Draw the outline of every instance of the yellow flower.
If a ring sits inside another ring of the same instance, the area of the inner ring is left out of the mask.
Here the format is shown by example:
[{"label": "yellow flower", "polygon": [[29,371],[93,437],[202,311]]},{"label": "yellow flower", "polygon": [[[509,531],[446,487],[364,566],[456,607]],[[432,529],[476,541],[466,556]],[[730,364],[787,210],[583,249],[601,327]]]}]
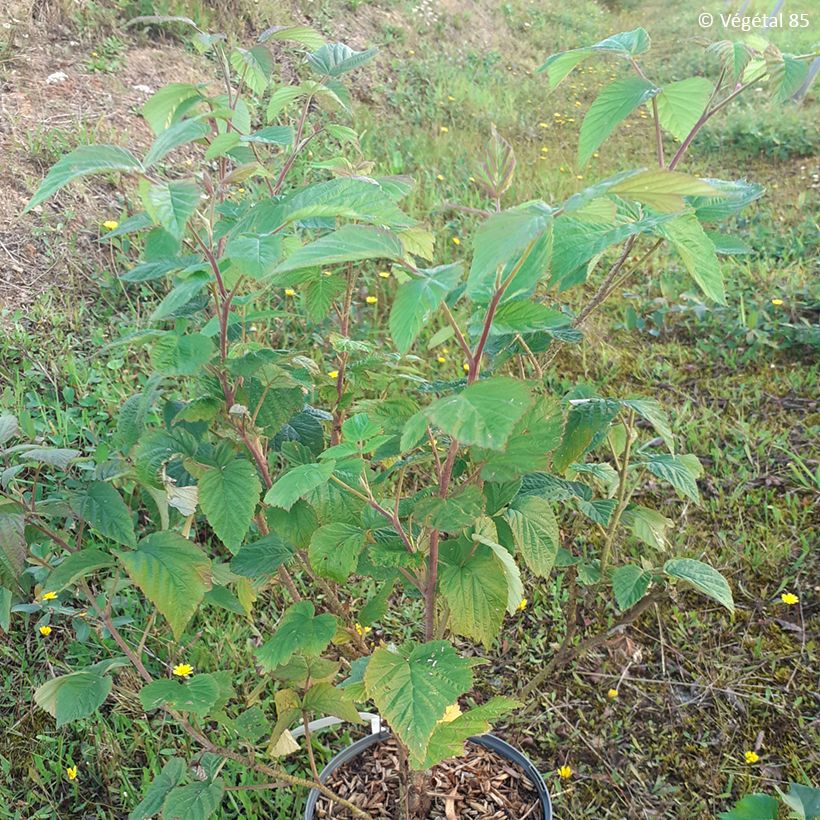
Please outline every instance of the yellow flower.
[{"label": "yellow flower", "polygon": [[781,601],[788,605],[793,605],[798,603],[799,599],[797,595],[793,593],[789,592],[785,592],[781,594]]},{"label": "yellow flower", "polygon": [[542,153],[547,153],[549,150],[548,146],[545,145],[540,147],[542,148],[540,149]]},{"label": "yellow flower", "polygon": [[415,54],[415,50],[409,48],[408,53],[410,56],[414,56]]},{"label": "yellow flower", "polygon": [[378,300],[379,299],[375,296],[371,295],[367,296],[365,300],[367,304],[373,305],[377,304]]},{"label": "yellow flower", "polygon": [[440,354],[437,358],[438,363],[440,364],[444,364],[447,360],[445,356],[441,355]]},{"label": "yellow flower", "polygon": [[116,229],[119,225],[118,221],[114,220],[105,220],[102,224],[105,229],[110,231]]},{"label": "yellow flower", "polygon": [[440,174],[438,174],[436,178],[439,181],[444,181],[444,176]]},{"label": "yellow flower", "polygon": [[332,272],[328,270],[323,270],[322,273],[324,276],[329,277],[332,275]]},{"label": "yellow flower", "polygon": [[610,688],[607,693],[607,697],[611,700],[617,698],[619,694],[618,690],[614,688]]},{"label": "yellow flower", "polygon": [[546,128],[548,127],[548,123],[544,122],[539,122],[538,125],[541,128]]},{"label": "yellow flower", "polygon": [[469,364],[466,362],[464,362],[462,366],[463,370],[466,372],[470,371],[469,370]]},{"label": "yellow flower", "polygon": [[185,663],[181,663],[174,666],[172,671],[174,675],[179,677],[186,678],[190,676],[194,672],[194,667],[189,664]]},{"label": "yellow flower", "polygon": [[333,370],[328,372],[328,376],[332,379],[337,379],[339,374],[339,370]]},{"label": "yellow flower", "polygon": [[455,101],[455,97],[450,95],[448,95],[448,101]]},{"label": "yellow flower", "polygon": [[66,768],[66,775],[69,781],[72,781],[76,780],[78,772],[78,768],[75,764],[75,766],[71,766]]},{"label": "yellow flower", "polygon": [[447,133],[449,132],[449,128],[446,126],[441,126],[440,128],[440,132],[443,133]]},{"label": "yellow flower", "polygon": [[367,626],[363,626],[358,623],[354,623],[354,629],[359,636],[364,636],[371,632],[371,627]]},{"label": "yellow flower", "polygon": [[455,236],[451,238],[452,243],[457,246],[460,245],[460,241],[459,237]]},{"label": "yellow flower", "polygon": [[44,601],[48,601],[57,599],[58,595],[56,592],[48,592],[44,594],[43,593],[42,600]]},{"label": "yellow flower", "polygon": [[579,175],[581,174],[577,175],[576,174],[576,179],[579,180],[583,180],[583,175]]},{"label": "yellow flower", "polygon": [[528,604],[528,602],[527,598],[523,598],[520,602],[517,607],[517,611],[521,612],[525,610]]},{"label": "yellow flower", "polygon": [[561,766],[558,770],[558,774],[561,779],[569,779],[572,775],[572,770],[570,766],[565,764]]},{"label": "yellow flower", "polygon": [[244,187],[240,187],[236,190],[238,190],[238,193],[243,194],[245,193],[245,189]]},{"label": "yellow flower", "polygon": [[46,637],[50,635],[52,631],[51,627],[47,625],[39,626],[39,632],[42,636]]},{"label": "yellow flower", "polygon": [[389,271],[378,271],[378,276],[383,279],[389,279],[391,275]]},{"label": "yellow flower", "polygon": [[472,176],[471,175],[468,179],[468,181],[473,183],[476,181],[474,177]]},{"label": "yellow flower", "polygon": [[290,288],[286,288],[284,292],[285,296],[288,297],[293,297],[296,295],[296,291],[294,289]]},{"label": "yellow flower", "polygon": [[771,304],[775,306],[780,306],[784,303],[782,299],[777,298],[773,298],[772,300],[771,298]]},{"label": "yellow flower", "polygon": [[754,750],[749,750],[744,752],[744,758],[746,763],[750,765],[757,763],[760,759],[758,754]]},{"label": "yellow flower", "polygon": [[462,712],[458,703],[454,703],[446,708],[444,715],[437,723],[448,723],[453,721],[462,715]]}]

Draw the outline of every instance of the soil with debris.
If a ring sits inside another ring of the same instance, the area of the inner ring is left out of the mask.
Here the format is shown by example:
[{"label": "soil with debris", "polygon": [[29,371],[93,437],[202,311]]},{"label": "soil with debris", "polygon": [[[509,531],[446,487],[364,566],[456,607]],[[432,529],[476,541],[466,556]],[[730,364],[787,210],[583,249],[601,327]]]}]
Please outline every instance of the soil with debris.
[{"label": "soil with debris", "polygon": [[[525,773],[513,763],[497,753],[476,744],[468,743],[468,755],[440,763],[432,769],[428,792],[433,802],[428,818],[432,820],[542,820],[543,814],[534,786]],[[372,746],[331,774],[326,783],[331,790],[376,818],[395,820],[401,816],[399,805],[399,757],[396,741],[391,738]],[[342,820],[353,817],[348,809],[322,796],[317,803],[315,817]]]}]

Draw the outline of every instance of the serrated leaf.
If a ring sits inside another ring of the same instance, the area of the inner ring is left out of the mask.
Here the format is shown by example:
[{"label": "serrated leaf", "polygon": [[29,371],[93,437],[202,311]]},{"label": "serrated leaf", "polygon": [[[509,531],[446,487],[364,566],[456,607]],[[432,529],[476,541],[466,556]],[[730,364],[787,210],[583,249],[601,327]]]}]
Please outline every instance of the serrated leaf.
[{"label": "serrated leaf", "polygon": [[32,198],[25,207],[23,213],[27,212],[50,197],[70,182],[84,176],[101,173],[144,171],[143,167],[139,160],[125,148],[113,145],[85,145],[77,148],[59,159],[52,167]]},{"label": "serrated leaf", "polygon": [[468,485],[444,499],[438,495],[422,499],[416,503],[413,517],[420,521],[428,519],[431,527],[445,532],[456,533],[473,523],[483,513],[484,501],[482,491],[475,485]]},{"label": "serrated leaf", "polygon": [[186,83],[171,83],[158,90],[143,106],[142,113],[144,119],[148,122],[155,134],[159,134],[167,128],[202,99],[202,95],[198,86]]},{"label": "serrated leaf", "polygon": [[198,607],[206,590],[211,586],[210,561],[198,547],[183,537],[171,531],[154,532],[140,541],[134,551],[117,553],[132,580],[165,617],[171,626],[175,638],[179,638]]},{"label": "serrated leaf", "polygon": [[286,40],[297,42],[315,50],[321,48],[325,43],[324,39],[321,34],[314,29],[307,26],[299,25],[291,25],[289,26],[271,26],[260,34],[258,40],[260,42],[266,42],[270,40],[275,40],[279,41]]},{"label": "serrated leaf", "polygon": [[113,684],[112,677],[90,668],[51,679],[37,688],[34,694],[35,703],[42,709],[55,717],[58,729],[69,722],[90,716],[100,707],[110,692]]},{"label": "serrated leaf", "polygon": [[267,88],[273,68],[273,59],[269,50],[262,46],[257,46],[250,49],[234,48],[230,55],[230,62],[238,78],[243,82],[258,96],[262,95]]},{"label": "serrated leaf", "polygon": [[660,89],[647,80],[636,76],[621,80],[617,80],[604,87],[598,95],[585,116],[580,129],[578,151],[579,165],[584,166],[591,156],[610,135],[621,122],[639,106],[659,93]]},{"label": "serrated leaf", "polygon": [[561,474],[600,440],[608,428],[610,423],[620,411],[620,403],[610,400],[593,398],[577,402],[571,405],[567,418],[562,441],[553,458],[553,468]]},{"label": "serrated leaf", "polygon": [[641,399],[627,399],[622,401],[623,405],[633,410],[651,424],[653,428],[663,440],[669,450],[674,454],[674,439],[667,415],[656,400],[643,398]]},{"label": "serrated leaf", "polygon": [[458,285],[462,272],[462,267],[460,262],[428,269],[419,270],[419,275],[402,284],[397,291],[392,305],[389,320],[390,332],[397,347],[402,354],[408,351],[423,327],[428,323],[434,312],[450,292]]},{"label": "serrated leaf", "polygon": [[210,674],[198,674],[183,682],[172,679],[158,679],[142,687],[138,693],[142,707],[147,711],[154,710],[165,703],[175,709],[204,716],[208,714],[219,698],[220,688],[216,679]]},{"label": "serrated leaf", "polygon": [[646,593],[652,578],[651,573],[636,565],[624,565],[612,570],[612,587],[616,602],[620,611],[628,609],[640,600]]},{"label": "serrated leaf", "polygon": [[0,413],[0,446],[5,444],[14,437],[18,435],[20,431],[18,420],[14,415],[7,413]]},{"label": "serrated leaf", "polygon": [[371,655],[364,677],[366,689],[382,716],[409,750],[415,761],[423,761],[432,734],[438,721],[443,717],[447,708],[472,686],[473,678],[470,662],[458,656],[454,648],[447,641],[433,641],[395,651],[380,647]]},{"label": "serrated leaf", "polygon": [[331,460],[321,463],[314,463],[297,466],[278,479],[267,492],[264,499],[266,504],[289,510],[298,500],[329,481],[335,467],[335,462]]},{"label": "serrated leaf", "polygon": [[111,484],[101,481],[91,481],[82,492],[74,496],[70,501],[71,507],[78,517],[88,523],[91,529],[103,536],[125,546],[134,546],[136,539],[131,513],[119,493]]},{"label": "serrated leaf", "polygon": [[734,603],[730,587],[723,575],[712,567],[698,560],[686,558],[668,560],[664,566],[664,572],[671,577],[688,582],[699,591],[727,608],[730,612],[734,612]]},{"label": "serrated leaf", "polygon": [[643,203],[662,213],[670,213],[683,210],[685,206],[684,196],[719,196],[720,192],[707,182],[683,173],[661,169],[653,169],[634,174],[610,187],[609,192],[625,198]]},{"label": "serrated leaf", "polygon": [[201,120],[192,118],[179,121],[160,133],[155,139],[143,161],[144,168],[150,168],[179,146],[201,139],[210,133],[209,125]]},{"label": "serrated leaf", "polygon": [[157,373],[165,375],[194,375],[210,360],[214,353],[214,346],[212,341],[200,333],[196,333],[188,335],[178,335],[174,332],[162,336],[156,341],[151,350],[151,363]]},{"label": "serrated leaf", "polygon": [[270,533],[259,540],[242,546],[231,562],[231,570],[238,575],[250,578],[256,578],[272,576],[281,565],[285,563],[292,557],[294,550],[290,545],[274,533]]},{"label": "serrated leaf", "polygon": [[673,521],[654,509],[636,505],[625,510],[621,519],[624,524],[631,527],[636,538],[656,549],[663,550],[667,547],[666,531],[673,526]]},{"label": "serrated leaf", "polygon": [[256,281],[261,281],[273,273],[276,263],[282,258],[282,240],[278,234],[265,235],[249,234],[240,234],[235,236],[231,236],[225,247],[225,255],[231,262],[232,270],[241,275],[246,276]]},{"label": "serrated leaf", "polygon": [[356,567],[365,543],[365,532],[359,527],[341,522],[323,525],[314,532],[310,542],[309,557],[311,565],[318,575],[341,583],[345,582]]},{"label": "serrated leaf", "polygon": [[365,722],[360,716],[352,697],[344,690],[338,688],[327,682],[319,682],[310,687],[302,699],[302,708],[314,714],[337,717],[344,721],[360,724]]},{"label": "serrated leaf", "polygon": [[216,812],[222,801],[224,793],[224,781],[220,778],[216,778],[213,782],[203,781],[180,787],[174,788],[168,795],[163,806],[162,813],[164,820],[206,820]]},{"label": "serrated leaf", "polygon": [[718,192],[718,196],[704,197],[688,197],[687,202],[695,210],[695,214],[700,222],[713,222],[729,217],[746,207],[764,195],[765,191],[764,187],[756,183],[751,183],[744,180],[728,181],[713,179],[704,180]]},{"label": "serrated leaf", "polygon": [[679,493],[699,503],[700,498],[696,480],[702,473],[702,468],[696,456],[689,454],[684,455],[662,455],[652,456],[646,464],[649,471],[659,478],[669,482]]},{"label": "serrated leaf", "polygon": [[703,77],[693,77],[680,81],[664,85],[656,98],[658,115],[661,126],[682,142],[686,138],[705,110],[714,89],[713,82]]},{"label": "serrated leaf", "polygon": [[256,470],[249,460],[235,459],[223,467],[209,468],[199,480],[198,484],[200,505],[216,535],[233,553],[237,552],[248,531],[258,503],[262,488]]},{"label": "serrated leaf", "polygon": [[195,211],[200,200],[200,191],[194,182],[187,181],[161,183],[142,188],[141,192],[143,205],[155,224],[160,226],[176,239],[180,239],[184,232],[186,224]]},{"label": "serrated leaf", "polygon": [[337,625],[336,618],[327,612],[316,616],[314,606],[310,601],[301,601],[289,607],[282,617],[272,637],[255,652],[257,660],[265,671],[271,671],[277,667],[286,664],[295,653],[313,657],[318,656],[328,646],[336,631]]},{"label": "serrated leaf", "polygon": [[493,450],[502,450],[517,423],[532,403],[532,397],[525,383],[508,377],[497,377],[474,383],[459,393],[441,398],[425,410],[425,414],[431,423],[464,445],[473,445]]},{"label": "serrated leaf", "polygon": [[173,757],[166,762],[159,775],[152,780],[147,789],[142,800],[128,816],[128,820],[145,820],[159,813],[167,795],[180,782],[185,771],[185,762],[180,758]]},{"label": "serrated leaf", "polygon": [[318,73],[332,77],[337,77],[364,64],[373,58],[378,52],[378,48],[371,48],[364,51],[356,51],[342,43],[326,44],[311,54],[307,55],[308,62]]},{"label": "serrated leaf", "polygon": [[399,260],[403,259],[403,249],[400,239],[394,234],[383,229],[364,225],[347,225],[293,252],[273,272],[279,274],[304,268],[328,266],[345,262],[372,259],[382,259]]},{"label": "serrated leaf", "polygon": [[778,820],[778,801],[773,797],[763,794],[750,794],[739,800],[729,812],[721,812],[719,816],[720,820]]},{"label": "serrated leaf", "polygon": [[511,529],[516,547],[531,571],[539,577],[548,578],[553,567],[560,543],[558,525],[551,503],[536,496],[524,496],[515,500],[503,515]]},{"label": "serrated leaf", "polygon": [[24,535],[25,529],[25,518],[16,505],[12,504],[0,504],[0,580],[14,586],[24,569],[27,552],[27,547]]},{"label": "serrated leaf", "polygon": [[98,549],[86,548],[70,555],[58,566],[51,571],[46,582],[43,586],[42,593],[58,592],[74,583],[78,579],[86,576],[101,569],[105,569],[114,565],[114,561],[111,555]]}]

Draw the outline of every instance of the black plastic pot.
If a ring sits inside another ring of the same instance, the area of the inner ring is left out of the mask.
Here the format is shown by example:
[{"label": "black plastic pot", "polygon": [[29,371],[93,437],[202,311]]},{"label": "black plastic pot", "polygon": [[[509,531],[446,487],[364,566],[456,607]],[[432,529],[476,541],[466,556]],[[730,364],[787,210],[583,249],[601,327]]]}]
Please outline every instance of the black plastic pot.
[{"label": "black plastic pot", "polygon": [[[536,767],[518,750],[491,733],[470,738],[471,742],[489,749],[506,758],[523,770],[534,786],[540,801],[544,820],[552,820],[552,810],[550,798],[544,781]],[[390,736],[389,732],[383,731],[365,737],[353,743],[334,757],[319,775],[320,782],[324,784],[334,771],[373,745],[382,742]],[[321,793],[313,788],[308,796],[303,820],[314,820],[315,808]]]}]

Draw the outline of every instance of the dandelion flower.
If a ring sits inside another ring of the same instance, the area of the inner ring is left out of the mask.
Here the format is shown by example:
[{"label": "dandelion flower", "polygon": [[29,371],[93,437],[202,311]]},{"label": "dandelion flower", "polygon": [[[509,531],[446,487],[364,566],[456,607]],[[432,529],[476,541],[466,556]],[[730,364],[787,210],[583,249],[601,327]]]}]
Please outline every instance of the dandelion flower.
[{"label": "dandelion flower", "polygon": [[789,592],[783,592],[780,597],[782,602],[788,605],[794,605],[798,603],[799,599],[797,595],[793,593]]},{"label": "dandelion flower", "polygon": [[610,688],[607,693],[607,698],[611,700],[617,698],[619,694],[618,690],[614,688]]},{"label": "dandelion flower", "polygon": [[460,241],[459,237],[454,236],[451,240],[453,244],[457,246],[460,245]]},{"label": "dandelion flower", "polygon": [[296,295],[296,291],[292,288],[286,288],[284,292],[285,296],[288,297],[293,297]]},{"label": "dandelion flower", "polygon": [[44,594],[43,593],[42,600],[44,601],[48,601],[57,599],[58,595],[56,592],[48,592]]},{"label": "dandelion flower", "polygon": [[377,304],[378,300],[379,299],[375,296],[371,295],[366,297],[366,300],[365,300],[367,304],[373,305]]},{"label": "dandelion flower", "polygon": [[527,598],[523,598],[520,602],[517,607],[517,611],[519,612],[523,612],[526,608],[528,604],[528,602]]},{"label": "dandelion flower", "polygon": [[772,300],[771,298],[771,304],[774,306],[780,306],[784,303],[782,299],[777,298],[773,298]]},{"label": "dandelion flower", "polygon": [[366,635],[371,631],[371,627],[367,626],[363,626],[358,623],[354,623],[354,629],[357,634],[362,637]]},{"label": "dandelion flower", "polygon": [[337,379],[339,375],[339,371],[337,370],[333,370],[328,372],[328,376],[332,379]]},{"label": "dandelion flower", "polygon": [[441,126],[440,128],[440,132],[443,133],[447,133],[449,132],[449,128],[446,126]]},{"label": "dandelion flower", "polygon": [[755,751],[751,750],[744,751],[744,759],[747,764],[752,765],[759,761],[759,755]]},{"label": "dandelion flower", "polygon": [[76,780],[78,772],[78,768],[75,764],[75,766],[71,766],[66,768],[66,775],[69,781],[72,781]]},{"label": "dandelion flower", "polygon": [[189,664],[185,663],[181,663],[174,666],[172,671],[174,676],[185,678],[189,677],[194,671],[194,667]]},{"label": "dandelion flower", "polygon": [[50,635],[52,631],[51,627],[47,625],[39,626],[39,632],[42,636],[46,637]]},{"label": "dandelion flower", "polygon": [[561,779],[569,779],[572,775],[572,768],[567,764],[561,766],[558,770],[558,774]]},{"label": "dandelion flower", "polygon": [[102,223],[102,225],[105,229],[111,231],[116,229],[119,225],[118,221],[114,220],[107,220]]},{"label": "dandelion flower", "polygon": [[391,275],[390,272],[386,271],[378,271],[378,276],[383,279],[389,279]]}]

